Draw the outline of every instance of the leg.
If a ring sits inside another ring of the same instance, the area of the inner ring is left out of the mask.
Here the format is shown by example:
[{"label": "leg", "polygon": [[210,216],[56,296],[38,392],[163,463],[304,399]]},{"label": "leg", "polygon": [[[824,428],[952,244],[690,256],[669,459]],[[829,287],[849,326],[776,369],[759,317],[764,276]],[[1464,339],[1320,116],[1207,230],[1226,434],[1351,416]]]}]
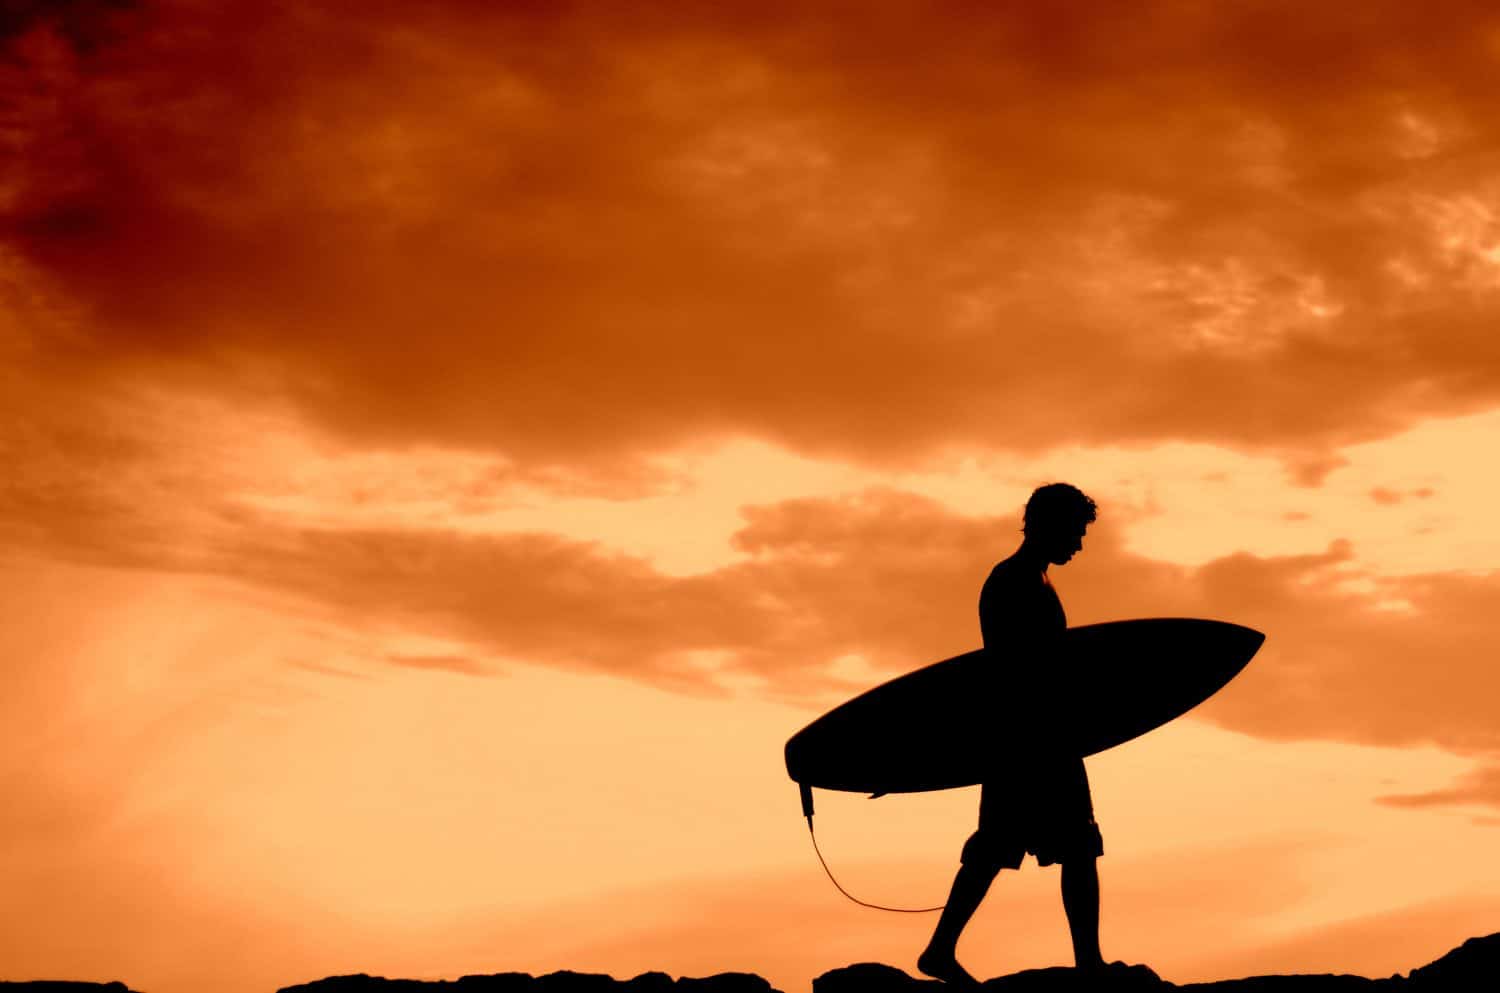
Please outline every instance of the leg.
[{"label": "leg", "polygon": [[1100,969],[1104,965],[1098,939],[1100,896],[1096,857],[1089,856],[1063,860],[1061,874],[1061,892],[1066,916],[1070,927],[1076,967],[1080,969]]},{"label": "leg", "polygon": [[977,909],[999,869],[980,861],[961,864],[955,877],[950,894],[927,948],[918,959],[918,969],[928,975],[952,983],[973,983],[977,982],[956,962],[956,944],[962,931]]}]

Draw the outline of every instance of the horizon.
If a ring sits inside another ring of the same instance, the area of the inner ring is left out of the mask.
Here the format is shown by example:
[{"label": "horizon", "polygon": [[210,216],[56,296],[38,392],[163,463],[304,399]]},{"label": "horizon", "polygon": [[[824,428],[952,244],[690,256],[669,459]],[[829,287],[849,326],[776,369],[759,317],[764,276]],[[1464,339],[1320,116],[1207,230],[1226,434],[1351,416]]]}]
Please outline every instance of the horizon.
[{"label": "horizon", "polygon": [[[8,692],[0,696],[0,979],[118,980],[151,993],[250,993],[348,972],[430,979],[493,972],[754,972],[792,993],[833,967],[874,960],[912,972],[934,918],[877,913],[846,902],[818,866],[781,748],[828,708],[896,675],[980,647],[979,586],[1020,541],[1021,508],[1036,485],[1067,480],[1099,503],[1079,556],[1049,572],[1072,626],[1138,617],[1202,617],[1250,626],[1268,639],[1242,674],[1187,717],[1087,760],[1099,825],[1102,952],[1180,983],[1302,970],[1391,975],[1500,927],[1500,724],[1495,720],[1500,478],[1500,137],[1489,98],[1500,63],[1500,12],[1470,1],[1330,7],[1067,4],[637,5],[449,2],[416,6],[73,0],[15,5],[0,16],[0,452],[0,604]],[[840,882],[861,899],[907,906],[942,901],[978,812],[977,788],[878,798],[818,791],[818,842]],[[1031,861],[998,879],[958,949],[976,975],[1071,962],[1056,873]]]}]

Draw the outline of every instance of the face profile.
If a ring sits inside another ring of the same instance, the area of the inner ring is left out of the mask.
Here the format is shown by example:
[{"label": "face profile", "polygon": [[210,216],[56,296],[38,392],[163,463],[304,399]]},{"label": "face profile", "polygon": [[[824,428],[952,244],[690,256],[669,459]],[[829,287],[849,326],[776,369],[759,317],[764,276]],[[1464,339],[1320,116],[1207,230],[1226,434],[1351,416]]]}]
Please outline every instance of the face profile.
[{"label": "face profile", "polygon": [[1028,557],[1043,566],[1067,564],[1080,550],[1088,525],[1096,519],[1097,504],[1077,488],[1064,483],[1054,483],[1038,488],[1032,495],[1025,507],[1023,529]]},{"label": "face profile", "polygon": [[1064,565],[1080,551],[1087,528],[1087,523],[1070,528],[1059,527],[1040,537],[1048,561],[1055,565]]}]

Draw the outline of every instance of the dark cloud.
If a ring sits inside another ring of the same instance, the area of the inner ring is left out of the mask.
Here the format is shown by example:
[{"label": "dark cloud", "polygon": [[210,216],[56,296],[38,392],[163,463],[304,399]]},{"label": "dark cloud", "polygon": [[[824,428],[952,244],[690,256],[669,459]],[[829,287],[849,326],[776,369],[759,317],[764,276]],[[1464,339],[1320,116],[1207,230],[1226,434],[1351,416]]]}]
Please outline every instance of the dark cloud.
[{"label": "dark cloud", "polygon": [[8,43],[30,31],[43,28],[57,32],[79,53],[92,53],[103,44],[125,42],[123,34],[129,24],[128,14],[138,5],[131,0],[6,0],[0,7],[0,42]]},{"label": "dark cloud", "polygon": [[[723,3],[685,13],[678,6],[366,5],[357,19],[309,3],[285,8],[176,1],[92,18],[89,4],[20,20],[7,43],[0,241],[21,265],[21,291],[55,293],[80,314],[65,330],[35,329],[41,371],[76,388],[124,377],[186,379],[229,393],[287,395],[318,425],[366,445],[424,442],[492,447],[531,465],[593,465],[715,431],[748,431],[809,452],[908,459],[954,443],[1031,448],[1069,441],[1193,438],[1278,450],[1313,485],[1334,443],[1391,432],[1421,415],[1477,409],[1500,400],[1493,263],[1496,144],[1488,100],[1496,12],[1482,3],[1378,3],[1348,12],[1180,6],[897,4],[834,14]],[[109,22],[85,44],[81,25]]]}]

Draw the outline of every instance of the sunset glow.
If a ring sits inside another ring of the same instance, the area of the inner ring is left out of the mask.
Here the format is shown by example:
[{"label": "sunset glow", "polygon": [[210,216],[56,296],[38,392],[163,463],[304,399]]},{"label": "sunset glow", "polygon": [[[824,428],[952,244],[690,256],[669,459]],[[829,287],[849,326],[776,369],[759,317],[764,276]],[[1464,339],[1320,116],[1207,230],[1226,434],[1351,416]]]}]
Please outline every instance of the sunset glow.
[{"label": "sunset glow", "polygon": [[[1295,970],[1391,975],[1500,927],[1500,514],[1500,129],[1500,13],[1481,3],[1249,4],[364,4],[71,1],[12,5],[0,19],[0,659],[0,979],[120,980],[151,993],[252,993],[343,972],[436,979],[505,971],[758,972],[787,993],[858,960],[912,968],[933,921],[854,907],[822,877],[781,758],[785,739],[828,707],[891,676],[979,646],[976,600],[988,568],[1015,549],[1024,499],[1040,483],[1069,480],[1100,504],[1081,556],[1052,575],[1072,624],[1148,616],[1217,617],[1266,632],[1266,646],[1241,677],[1189,717],[1088,761],[1102,828],[1103,951],[1180,983]],[[976,814],[977,789],[881,798],[819,794],[818,841],[843,882],[867,900],[940,903]],[[964,960],[987,975],[1070,961],[1055,872],[1028,866],[1002,877],[965,935]]]}]

